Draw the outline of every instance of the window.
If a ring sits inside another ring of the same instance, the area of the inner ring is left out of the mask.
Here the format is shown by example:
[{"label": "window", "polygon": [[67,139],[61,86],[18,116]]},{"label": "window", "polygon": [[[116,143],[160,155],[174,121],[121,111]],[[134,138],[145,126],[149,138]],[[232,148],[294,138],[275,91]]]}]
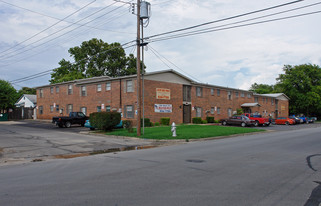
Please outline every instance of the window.
[{"label": "window", "polygon": [[87,86],[81,86],[81,96],[87,96],[86,87]]},{"label": "window", "polygon": [[108,82],[106,84],[106,91],[112,90],[111,89],[111,84],[112,83]]},{"label": "window", "polygon": [[258,101],[258,97],[255,97],[254,100],[257,104],[259,100]]},{"label": "window", "polygon": [[87,111],[87,108],[85,107],[81,107],[80,110],[82,113],[86,115]]},{"label": "window", "polygon": [[196,93],[197,97],[202,97],[202,89],[204,89],[200,87],[196,87]]},{"label": "window", "polygon": [[106,112],[110,112],[111,111],[111,107],[110,106],[106,106]]},{"label": "window", "polygon": [[43,106],[39,106],[39,114],[43,114]]},{"label": "window", "polygon": [[232,93],[233,92],[229,91],[228,90],[227,95],[228,100],[231,100],[232,98]]},{"label": "window", "polygon": [[68,85],[68,95],[70,95],[74,92],[73,91],[72,85]]},{"label": "window", "polygon": [[191,86],[184,85],[183,88],[183,101],[190,102],[191,102]]},{"label": "window", "polygon": [[212,97],[214,94],[214,90],[215,89],[211,88],[211,93]]},{"label": "window", "polygon": [[50,87],[50,92],[52,95],[54,90],[53,87]]},{"label": "window", "polygon": [[238,98],[239,96],[239,92],[235,92],[235,97]]},{"label": "window", "polygon": [[97,92],[101,92],[101,84],[98,84],[97,87]]},{"label": "window", "polygon": [[101,106],[97,106],[97,112],[101,112]]},{"label": "window", "polygon": [[59,112],[59,105],[56,105],[56,111]]},{"label": "window", "polygon": [[241,92],[241,97],[245,97],[245,93],[243,92]]},{"label": "window", "polygon": [[70,112],[73,112],[73,105],[72,104],[68,104],[67,107],[67,114],[70,114]]},{"label": "window", "polygon": [[59,86],[56,86],[56,93],[59,93]]},{"label": "window", "polygon": [[54,108],[53,105],[50,105],[50,112],[53,112]]},{"label": "window", "polygon": [[43,89],[41,89],[39,90],[40,96],[41,99],[43,96]]},{"label": "window", "polygon": [[220,89],[217,89],[217,96],[220,96]]},{"label": "window", "polygon": [[200,107],[196,107],[196,117],[202,117],[202,108]]},{"label": "window", "polygon": [[274,99],[271,98],[271,105],[274,105]]},{"label": "window", "polygon": [[211,114],[214,114],[215,108],[213,107],[211,107]]},{"label": "window", "polygon": [[126,106],[125,107],[125,117],[130,118],[134,118],[134,109],[132,105],[128,105]]},{"label": "window", "polygon": [[127,80],[126,83],[126,91],[129,92],[133,92],[133,84],[132,80]]},{"label": "window", "polygon": [[228,110],[228,116],[231,117],[232,115],[232,109],[230,107]]},{"label": "window", "polygon": [[220,107],[217,107],[217,114],[220,114]]},{"label": "window", "polygon": [[247,96],[249,98],[251,98],[251,93],[248,93]]}]

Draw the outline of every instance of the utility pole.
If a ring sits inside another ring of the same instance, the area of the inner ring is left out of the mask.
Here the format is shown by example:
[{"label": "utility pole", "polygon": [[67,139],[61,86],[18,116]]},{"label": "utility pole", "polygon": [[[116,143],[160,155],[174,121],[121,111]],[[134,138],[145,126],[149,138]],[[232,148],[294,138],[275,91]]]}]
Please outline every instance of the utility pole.
[{"label": "utility pole", "polygon": [[140,7],[141,3],[140,0],[137,0],[137,66],[136,64],[137,68],[137,135],[138,137],[141,136],[141,69],[140,52],[140,40],[141,42],[140,35]]}]

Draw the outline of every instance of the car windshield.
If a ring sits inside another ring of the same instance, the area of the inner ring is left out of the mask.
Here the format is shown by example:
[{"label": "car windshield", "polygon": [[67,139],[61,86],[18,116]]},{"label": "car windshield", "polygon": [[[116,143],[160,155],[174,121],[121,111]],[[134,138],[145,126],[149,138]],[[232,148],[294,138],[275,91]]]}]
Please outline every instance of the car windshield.
[{"label": "car windshield", "polygon": [[242,116],[244,120],[248,120],[250,119],[246,116]]}]

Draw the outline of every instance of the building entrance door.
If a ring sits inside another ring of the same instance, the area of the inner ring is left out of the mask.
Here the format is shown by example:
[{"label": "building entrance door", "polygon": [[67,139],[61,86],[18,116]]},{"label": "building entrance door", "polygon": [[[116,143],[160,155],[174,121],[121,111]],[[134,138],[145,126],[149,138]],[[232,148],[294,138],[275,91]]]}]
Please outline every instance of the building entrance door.
[{"label": "building entrance door", "polygon": [[191,105],[185,105],[184,103],[183,108],[183,123],[191,123]]}]

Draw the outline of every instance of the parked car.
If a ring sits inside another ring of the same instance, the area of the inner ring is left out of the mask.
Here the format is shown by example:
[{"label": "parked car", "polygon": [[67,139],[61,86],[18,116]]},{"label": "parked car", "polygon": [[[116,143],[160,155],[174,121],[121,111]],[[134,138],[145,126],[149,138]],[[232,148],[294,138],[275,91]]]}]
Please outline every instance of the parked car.
[{"label": "parked car", "polygon": [[307,123],[314,123],[316,121],[311,117],[307,117]]},{"label": "parked car", "polygon": [[294,120],[295,122],[295,124],[299,124],[303,122],[304,121],[299,118],[295,116],[289,116],[289,118]]},{"label": "parked car", "polygon": [[64,126],[67,128],[71,127],[72,124],[81,124],[79,125],[84,126],[85,122],[88,118],[86,115],[81,112],[70,112],[69,116],[65,116],[55,117],[52,118],[52,122],[61,128]]},{"label": "parked car", "polygon": [[[96,128],[90,125],[90,120],[89,119],[87,120],[86,121],[84,125],[85,127],[90,129],[91,130],[95,130]],[[116,128],[123,128],[123,126],[122,119],[119,124],[114,127]]]},{"label": "parked car", "polygon": [[275,120],[275,124],[281,125],[285,124],[283,125],[293,125],[295,124],[295,120],[285,117],[280,117],[276,119]]},{"label": "parked car", "polygon": [[246,116],[250,119],[255,121],[255,126],[263,125],[264,126],[268,126],[270,125],[270,121],[269,118],[264,118],[260,115],[254,115],[249,113],[245,113],[242,115]]},{"label": "parked car", "polygon": [[240,115],[236,115],[238,116],[233,116],[229,118],[225,119],[223,119],[221,120],[221,124],[225,126],[226,125],[239,125],[243,127],[248,126],[255,126],[255,120],[252,120],[247,117],[248,116]]}]

